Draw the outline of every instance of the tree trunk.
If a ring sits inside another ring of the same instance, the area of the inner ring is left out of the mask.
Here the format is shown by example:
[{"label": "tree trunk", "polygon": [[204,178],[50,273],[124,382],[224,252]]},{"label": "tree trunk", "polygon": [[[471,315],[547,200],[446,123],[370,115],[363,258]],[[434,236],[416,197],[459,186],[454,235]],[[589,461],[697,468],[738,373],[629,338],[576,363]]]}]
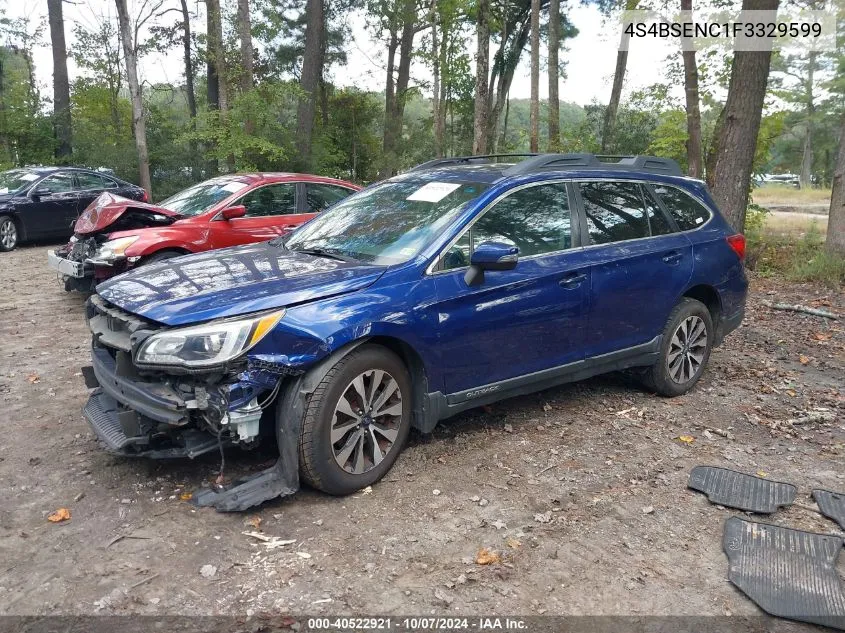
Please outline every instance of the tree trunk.
[{"label": "tree trunk", "polygon": [[[191,118],[190,127],[191,131],[196,131],[196,122],[197,110],[194,80],[194,71],[191,56],[191,43],[190,15],[188,9],[187,0],[181,0],[181,9],[183,20],[182,28],[183,32],[184,65],[185,69],[186,89],[186,96],[189,113]],[[196,158],[199,152],[196,140],[191,140],[189,143],[192,164],[191,171],[193,180],[199,180],[201,176],[199,168],[196,162]]]},{"label": "tree trunk", "polygon": [[446,150],[445,130],[448,99],[447,92],[447,85],[442,73],[443,69],[447,67],[448,55],[448,39],[446,30],[441,31],[438,67],[440,71],[440,91],[438,99],[439,108],[436,113],[435,122],[435,139],[439,136],[440,140],[441,156],[445,156]]},{"label": "tree trunk", "polygon": [[539,28],[540,0],[531,0],[531,16],[530,20],[531,40],[531,54],[530,77],[531,84],[530,105],[530,150],[533,154],[539,151],[539,47],[540,37]]},{"label": "tree trunk", "polygon": [[[754,157],[771,62],[771,50],[765,51],[735,51],[733,60],[723,122],[716,144],[715,164],[712,175],[707,176],[712,182],[712,194],[718,205],[737,231],[743,231]],[[778,0],[743,0],[742,10],[777,10]]]},{"label": "tree trunk", "polygon": [[[625,31],[626,23],[623,27],[615,68],[610,100],[605,113],[602,135],[601,148],[603,153],[610,149],[614,134],[616,121],[627,65],[630,37]],[[639,4],[639,0],[626,0],[625,11],[636,10]]]},{"label": "tree trunk", "polygon": [[72,153],[72,138],[70,92],[67,65],[67,53],[65,39],[62,4],[62,0],[48,0],[48,10],[52,49],[53,63],[53,87],[54,131],[57,142],[55,150],[55,156],[60,162],[64,162]]},{"label": "tree trunk", "polygon": [[219,81],[217,71],[217,65],[213,55],[212,44],[213,34],[216,30],[215,17],[210,6],[207,6],[207,23],[206,27],[207,33],[206,65],[207,79],[207,106],[209,110],[215,110],[219,109]]},{"label": "tree trunk", "polygon": [[297,149],[301,166],[306,169],[310,169],[311,165],[313,131],[321,72],[321,62],[325,26],[323,0],[308,0],[306,10],[307,20],[305,34],[305,47],[300,82],[300,86],[304,94],[299,101],[297,113]]},{"label": "tree trunk", "polygon": [[[413,49],[413,42],[416,31],[416,0],[403,0],[398,21],[402,26],[398,39],[395,31],[391,31],[391,38],[388,53],[388,73],[386,93],[386,105],[382,163],[379,173],[382,178],[397,174],[399,161],[399,141],[402,134],[404,110],[410,77],[410,68]],[[396,70],[395,84],[393,74],[397,44],[399,53],[399,60]]]},{"label": "tree trunk", "polygon": [[152,193],[147,142],[141,90],[137,74],[136,59],[136,50],[137,42],[133,42],[130,26],[126,0],[115,0],[127,73],[127,77],[132,107],[132,123],[136,146],[138,152],[140,185],[146,190],[148,195],[152,198]]},{"label": "tree trunk", "polygon": [[560,115],[559,92],[559,57],[560,35],[560,0],[550,0],[549,7],[548,42],[548,72],[549,90],[548,113],[548,152],[560,152]]},{"label": "tree trunk", "polygon": [[254,84],[253,57],[253,47],[251,31],[251,24],[249,0],[238,0],[237,15],[237,28],[240,45],[241,70],[240,75],[240,88],[243,93],[247,92],[253,88]]},{"label": "tree trunk", "polygon": [[[223,41],[222,18],[220,0],[206,0],[207,10],[209,14],[209,22],[210,30],[207,36],[209,52],[214,65],[217,80],[218,98],[217,102],[220,115],[220,124],[225,131],[228,126],[229,98],[230,96],[226,70],[225,51]],[[230,173],[235,171],[235,159],[232,153],[226,155],[227,169]]]},{"label": "tree trunk", "polygon": [[474,103],[473,144],[472,153],[478,155],[488,153],[489,119],[488,103],[489,104],[488,86],[490,33],[490,0],[479,0],[477,8],[477,25],[476,72],[474,96]]},{"label": "tree trunk", "polygon": [[813,146],[813,137],[815,117],[814,88],[814,74],[817,54],[814,50],[808,53],[808,62],[807,77],[805,87],[805,93],[806,97],[805,106],[805,114],[806,118],[802,160],[800,179],[800,186],[803,188],[809,188],[812,184]]},{"label": "tree trunk", "polygon": [[[689,46],[690,50],[683,50],[684,78],[686,106],[687,140],[687,151],[688,173],[691,177],[702,179],[703,170],[701,120],[700,112],[699,81],[696,57],[696,52],[692,47],[692,43],[685,40],[683,45]],[[692,0],[681,0],[681,11],[692,11]]]},{"label": "tree trunk", "polygon": [[826,242],[827,251],[845,258],[845,114],[843,112],[840,123],[838,152],[834,169]]},{"label": "tree trunk", "polygon": [[431,0],[430,15],[430,24],[432,35],[432,42],[431,51],[433,80],[432,91],[432,105],[433,121],[434,143],[434,151],[435,157],[441,157],[444,155],[443,150],[443,129],[441,125],[440,112],[440,57],[437,18],[437,0]]}]

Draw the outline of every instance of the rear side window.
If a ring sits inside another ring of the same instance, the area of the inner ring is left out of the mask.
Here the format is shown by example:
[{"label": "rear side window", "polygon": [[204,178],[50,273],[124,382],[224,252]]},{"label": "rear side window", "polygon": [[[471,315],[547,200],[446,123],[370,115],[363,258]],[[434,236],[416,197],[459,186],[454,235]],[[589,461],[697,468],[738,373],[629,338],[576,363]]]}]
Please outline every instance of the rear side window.
[{"label": "rear side window", "polygon": [[684,231],[696,228],[707,222],[710,217],[710,212],[699,202],[688,194],[677,188],[658,184],[654,189],[677,224],[680,230]]},{"label": "rear side window", "polygon": [[626,182],[591,182],[578,184],[583,201],[588,232],[592,244],[603,244],[647,237],[650,235],[649,225],[639,184]]},{"label": "rear side window", "polygon": [[318,213],[331,206],[349,195],[354,191],[338,186],[318,183],[306,183],[306,196],[308,212],[313,213]]},{"label": "rear side window", "polygon": [[84,191],[91,190],[100,190],[105,188],[105,184],[100,176],[95,174],[91,174],[84,172],[77,172],[77,177],[80,189]]}]

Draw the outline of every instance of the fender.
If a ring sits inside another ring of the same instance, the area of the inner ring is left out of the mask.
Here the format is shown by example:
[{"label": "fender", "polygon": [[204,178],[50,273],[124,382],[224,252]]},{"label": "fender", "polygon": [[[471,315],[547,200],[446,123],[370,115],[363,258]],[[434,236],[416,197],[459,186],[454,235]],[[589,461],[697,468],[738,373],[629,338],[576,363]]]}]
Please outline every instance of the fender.
[{"label": "fender", "polygon": [[368,340],[364,338],[345,345],[316,364],[301,375],[286,379],[276,402],[276,428],[279,457],[273,466],[254,475],[237,480],[225,488],[203,490],[194,494],[191,502],[198,507],[213,507],[219,511],[226,512],[242,511],[275,498],[293,495],[299,488],[298,444],[305,407],[308,399],[332,367],[342,358]]}]

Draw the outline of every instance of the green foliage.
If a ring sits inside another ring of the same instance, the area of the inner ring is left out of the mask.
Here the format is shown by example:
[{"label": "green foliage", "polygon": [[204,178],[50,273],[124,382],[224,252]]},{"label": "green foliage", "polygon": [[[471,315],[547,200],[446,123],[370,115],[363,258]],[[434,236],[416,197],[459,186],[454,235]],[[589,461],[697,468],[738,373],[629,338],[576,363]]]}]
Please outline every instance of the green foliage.
[{"label": "green foliage", "polygon": [[804,238],[797,244],[788,274],[790,278],[800,281],[807,281],[818,282],[833,287],[838,287],[845,283],[845,258],[825,250],[824,243],[818,230],[814,225],[813,229],[807,232]]}]

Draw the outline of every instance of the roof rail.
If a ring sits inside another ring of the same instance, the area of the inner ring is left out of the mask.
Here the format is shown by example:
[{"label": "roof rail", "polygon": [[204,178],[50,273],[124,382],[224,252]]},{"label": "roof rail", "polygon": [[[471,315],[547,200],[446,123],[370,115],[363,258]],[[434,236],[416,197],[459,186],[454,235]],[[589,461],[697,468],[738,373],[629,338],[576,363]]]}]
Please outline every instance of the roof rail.
[{"label": "roof rail", "polygon": [[545,170],[554,171],[560,171],[576,169],[598,170],[642,171],[682,177],[683,173],[677,162],[672,159],[650,156],[610,156],[581,153],[579,154],[541,154],[528,158],[505,170],[504,175],[509,176],[521,175]]},{"label": "roof rail", "polygon": [[425,170],[448,165],[467,164],[489,164],[495,162],[491,159],[500,158],[518,158],[537,157],[540,155],[533,153],[505,153],[501,154],[491,154],[440,158],[434,159],[415,166],[407,171],[411,172]]}]

